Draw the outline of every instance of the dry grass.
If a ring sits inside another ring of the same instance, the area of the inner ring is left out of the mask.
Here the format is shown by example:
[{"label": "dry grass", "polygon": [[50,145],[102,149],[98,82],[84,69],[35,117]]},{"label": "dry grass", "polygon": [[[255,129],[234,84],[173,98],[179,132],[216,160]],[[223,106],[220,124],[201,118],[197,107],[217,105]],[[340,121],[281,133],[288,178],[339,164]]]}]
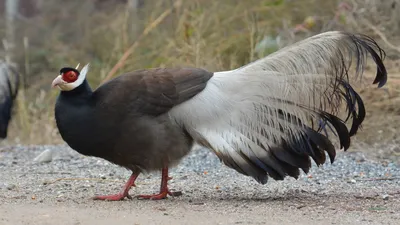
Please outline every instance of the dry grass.
[{"label": "dry grass", "polygon": [[[47,2],[42,10],[42,14],[29,20],[21,20],[17,43],[22,43],[25,36],[29,41],[29,48],[23,50],[23,45],[19,44],[17,59],[20,69],[26,80],[27,86],[19,95],[15,114],[10,129],[9,139],[3,143],[53,144],[62,142],[55,126],[53,110],[57,91],[50,89],[50,84],[60,68],[67,65],[74,66],[78,63],[84,64],[90,62],[92,66],[88,78],[93,88],[97,86],[104,80],[121,73],[142,68],[159,67],[188,66],[202,67],[212,71],[231,69],[247,63],[276,50],[281,46],[326,30],[339,29],[354,29],[355,26],[374,35],[374,31],[355,23],[354,15],[360,7],[360,3],[349,12],[338,7],[340,1],[299,0],[295,1],[275,0],[228,0],[214,1],[210,0],[172,1],[147,0],[145,8],[135,11],[130,10],[124,5],[116,5],[100,10],[95,10],[91,1],[67,1],[55,0]],[[265,37],[280,38],[277,44],[259,51],[258,46]],[[301,27],[309,28],[302,31]],[[372,5],[372,0],[366,2]],[[373,24],[377,22],[368,20]]]}]

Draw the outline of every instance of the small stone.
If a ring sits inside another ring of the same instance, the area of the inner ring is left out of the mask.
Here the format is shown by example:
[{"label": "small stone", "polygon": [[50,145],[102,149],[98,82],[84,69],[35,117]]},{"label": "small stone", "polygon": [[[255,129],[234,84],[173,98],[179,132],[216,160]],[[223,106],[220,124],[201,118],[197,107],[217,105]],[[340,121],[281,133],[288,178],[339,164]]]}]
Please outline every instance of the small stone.
[{"label": "small stone", "polygon": [[195,202],[191,205],[204,205],[206,203],[200,202]]},{"label": "small stone", "polygon": [[189,177],[185,175],[185,176],[180,177],[180,180],[187,180],[188,178]]},{"label": "small stone", "polygon": [[389,198],[390,196],[386,194],[382,196],[382,199],[385,200],[389,200]]},{"label": "small stone", "polygon": [[35,162],[43,163],[47,163],[52,161],[53,157],[53,151],[51,149],[47,149],[45,150],[35,158],[34,159]]},{"label": "small stone", "polygon": [[353,184],[357,182],[355,179],[351,179],[347,182],[352,183],[353,183]]},{"label": "small stone", "polygon": [[178,197],[178,196],[182,196],[183,192],[182,194],[182,191],[177,191],[175,192],[171,192],[171,196]]},{"label": "small stone", "polygon": [[16,186],[17,185],[11,184],[7,184],[6,187],[7,190],[13,190]]},{"label": "small stone", "polygon": [[358,162],[364,162],[367,160],[363,157],[365,156],[360,155],[356,155],[358,156],[355,156],[355,161]]}]

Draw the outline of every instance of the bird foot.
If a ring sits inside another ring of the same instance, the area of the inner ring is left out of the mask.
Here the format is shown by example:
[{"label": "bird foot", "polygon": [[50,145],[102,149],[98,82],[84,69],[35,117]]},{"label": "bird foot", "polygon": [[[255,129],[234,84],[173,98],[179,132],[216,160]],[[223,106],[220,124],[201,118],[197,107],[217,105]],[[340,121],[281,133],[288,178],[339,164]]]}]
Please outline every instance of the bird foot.
[{"label": "bird foot", "polygon": [[97,200],[112,201],[120,201],[124,199],[125,197],[129,199],[133,199],[132,198],[129,194],[122,193],[118,193],[120,194],[109,195],[105,195],[97,196],[93,197],[93,200]]},{"label": "bird foot", "polygon": [[163,191],[158,194],[148,195],[141,195],[137,196],[138,199],[142,199],[155,200],[161,200],[167,198],[168,195],[173,196],[178,196],[182,195],[182,192],[178,191],[179,192],[171,192],[168,190],[164,191]]},{"label": "bird foot", "polygon": [[120,201],[124,199],[125,197],[129,199],[133,199],[132,198],[129,194],[129,191],[131,187],[136,187],[135,182],[135,181],[139,174],[132,173],[131,177],[129,179],[120,193],[112,195],[95,196],[91,199],[96,200],[115,201]]},{"label": "bird foot", "polygon": [[164,167],[162,170],[162,174],[161,178],[162,178],[160,190],[160,192],[159,194],[147,195],[140,195],[136,197],[139,199],[140,199],[159,200],[167,198],[168,195],[173,196],[179,196],[183,194],[180,192],[170,192],[168,188],[168,181],[172,179],[172,177],[169,177],[168,174],[168,167]]}]

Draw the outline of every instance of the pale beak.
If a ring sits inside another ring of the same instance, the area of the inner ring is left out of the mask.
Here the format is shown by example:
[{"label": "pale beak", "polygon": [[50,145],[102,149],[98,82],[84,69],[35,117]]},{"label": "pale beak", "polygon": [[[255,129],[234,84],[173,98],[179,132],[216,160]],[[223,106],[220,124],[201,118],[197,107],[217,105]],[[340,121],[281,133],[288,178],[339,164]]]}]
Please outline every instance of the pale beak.
[{"label": "pale beak", "polygon": [[62,78],[62,76],[60,75],[58,76],[53,80],[52,85],[53,88],[59,85],[60,84],[66,83]]}]

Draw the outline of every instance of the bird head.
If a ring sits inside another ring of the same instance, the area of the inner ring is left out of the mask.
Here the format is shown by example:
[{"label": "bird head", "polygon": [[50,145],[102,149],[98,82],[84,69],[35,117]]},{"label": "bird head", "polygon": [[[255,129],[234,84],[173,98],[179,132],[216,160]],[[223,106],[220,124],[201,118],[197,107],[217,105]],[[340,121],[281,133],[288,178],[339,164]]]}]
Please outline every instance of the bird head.
[{"label": "bird head", "polygon": [[54,79],[52,83],[52,87],[57,87],[61,90],[64,91],[70,91],[81,85],[84,81],[86,77],[86,75],[88,71],[89,64],[85,65],[79,73],[79,70],[78,72],[79,64],[75,67],[77,68],[65,67],[60,70],[60,74]]}]

